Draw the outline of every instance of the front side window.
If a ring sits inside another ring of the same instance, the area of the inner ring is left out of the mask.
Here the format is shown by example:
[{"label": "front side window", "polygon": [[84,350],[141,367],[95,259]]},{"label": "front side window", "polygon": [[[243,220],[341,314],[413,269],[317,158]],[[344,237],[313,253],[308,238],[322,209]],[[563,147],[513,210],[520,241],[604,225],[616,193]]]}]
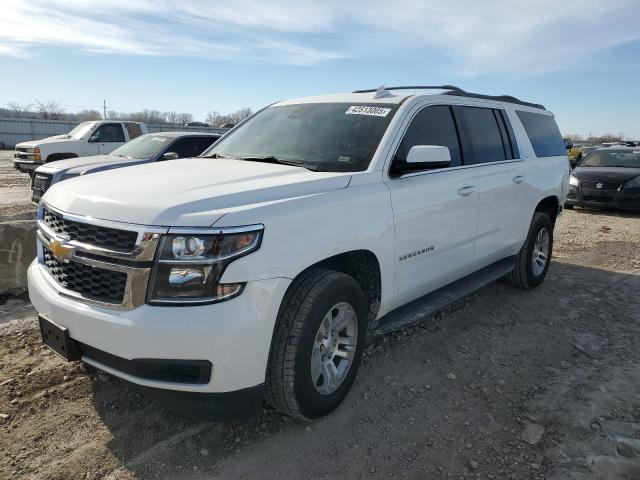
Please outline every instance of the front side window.
[{"label": "front side window", "polygon": [[516,111],[517,114],[525,129],[537,157],[565,156],[567,152],[563,138],[553,116],[525,111]]},{"label": "front side window", "polygon": [[465,164],[475,164],[502,161],[509,159],[508,150],[505,145],[503,139],[504,134],[501,130],[501,125],[495,111],[489,108],[469,107],[463,107],[462,109],[470,143],[473,153],[473,157],[465,160]]},{"label": "front side window", "polygon": [[101,124],[91,137],[91,141],[96,142],[102,143],[117,142],[125,142],[124,133],[122,127],[119,123],[112,124]]},{"label": "front side window", "polygon": [[229,157],[246,160],[300,165],[312,170],[333,171],[361,171],[367,168],[390,121],[398,106],[391,104],[314,103],[268,107],[255,115],[238,128],[213,145],[203,156]]},{"label": "front side window", "polygon": [[425,166],[418,164],[407,164],[406,159],[411,147],[419,145],[435,145],[448,147],[451,158],[451,166],[460,166],[462,159],[458,130],[450,106],[437,105],[423,108],[412,120],[395,155],[391,169],[391,174],[396,176],[411,171],[425,170]]},{"label": "front side window", "polygon": [[183,138],[176,141],[175,143],[168,147],[167,152],[174,152],[178,154],[179,158],[198,157],[213,141],[213,139],[206,137],[192,137],[190,138]]},{"label": "front side window", "polygon": [[154,157],[173,140],[173,138],[160,135],[148,134],[131,141],[114,150],[111,155],[135,159],[150,159]]},{"label": "front side window", "polygon": [[606,150],[596,150],[585,157],[579,165],[581,167],[604,167],[613,168],[617,167],[626,168],[640,168],[640,149],[636,150],[624,150],[608,149]]}]

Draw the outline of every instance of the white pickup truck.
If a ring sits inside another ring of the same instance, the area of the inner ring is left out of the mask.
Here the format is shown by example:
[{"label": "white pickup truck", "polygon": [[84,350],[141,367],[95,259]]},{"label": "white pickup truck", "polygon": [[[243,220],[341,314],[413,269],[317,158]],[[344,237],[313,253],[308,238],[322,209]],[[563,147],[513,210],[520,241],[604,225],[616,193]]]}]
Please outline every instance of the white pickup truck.
[{"label": "white pickup truck", "polygon": [[14,167],[20,171],[31,174],[38,166],[57,160],[95,155],[105,155],[127,142],[148,132],[145,124],[137,122],[125,121],[106,121],[89,121],[80,123],[68,133],[33,141],[23,142],[16,145],[14,156]]},{"label": "white pickup truck", "polygon": [[354,381],[367,336],[399,328],[501,277],[519,288],[534,288],[545,279],[552,254],[554,226],[569,188],[569,167],[564,144],[553,115],[542,106],[511,97],[473,94],[452,86],[400,87],[282,101],[260,111],[225,135],[199,158],[137,166],[80,177],[53,186],[43,195],[38,214],[38,257],[28,269],[29,295],[38,313],[44,343],[67,360],[81,360],[111,374],[164,393],[187,412],[202,406],[213,419],[245,418],[259,410],[263,400],[289,415],[307,419],[321,417],[340,405]]}]

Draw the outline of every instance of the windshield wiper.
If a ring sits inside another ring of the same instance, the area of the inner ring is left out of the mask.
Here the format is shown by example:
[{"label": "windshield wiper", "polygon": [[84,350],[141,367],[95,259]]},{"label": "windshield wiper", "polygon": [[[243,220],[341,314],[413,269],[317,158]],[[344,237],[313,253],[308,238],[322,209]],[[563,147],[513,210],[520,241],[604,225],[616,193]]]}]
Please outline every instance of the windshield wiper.
[{"label": "windshield wiper", "polygon": [[318,171],[318,165],[316,164],[299,161],[288,160],[280,159],[274,156],[268,155],[270,156],[249,156],[241,157],[242,160],[248,161],[252,161],[278,164],[294,166],[301,167],[313,171]]},{"label": "windshield wiper", "polygon": [[200,157],[203,158],[210,158],[219,159],[223,158],[240,159],[240,157],[239,157],[228,155],[221,154],[217,153],[213,153],[213,154],[205,156]]}]

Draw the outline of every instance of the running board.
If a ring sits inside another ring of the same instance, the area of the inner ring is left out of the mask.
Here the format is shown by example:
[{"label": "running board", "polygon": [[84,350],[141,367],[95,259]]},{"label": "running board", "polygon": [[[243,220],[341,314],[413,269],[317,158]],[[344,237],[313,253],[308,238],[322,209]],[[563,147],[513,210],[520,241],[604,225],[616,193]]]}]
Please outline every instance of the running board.
[{"label": "running board", "polygon": [[377,326],[372,332],[372,336],[383,335],[398,330],[422,320],[454,302],[495,281],[512,271],[514,267],[515,257],[511,256],[501,260],[454,282],[419,298],[390,312],[380,319]]}]

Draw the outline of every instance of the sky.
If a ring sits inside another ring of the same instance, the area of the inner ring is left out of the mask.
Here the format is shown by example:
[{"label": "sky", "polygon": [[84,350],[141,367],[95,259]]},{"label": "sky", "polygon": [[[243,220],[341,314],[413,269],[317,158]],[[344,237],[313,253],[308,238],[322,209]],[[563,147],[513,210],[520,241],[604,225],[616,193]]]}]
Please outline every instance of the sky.
[{"label": "sky", "polygon": [[453,84],[469,91],[491,94],[508,94],[544,105],[555,114],[563,134],[595,135],[615,132],[640,140],[640,0],[447,0],[342,1],[324,0],[226,0],[221,2],[189,0],[4,0],[0,1],[0,107],[12,101],[57,100],[70,112],[88,108],[100,110],[105,99],[109,110],[134,111],[147,108],[165,111],[189,112],[202,121],[210,110],[226,113],[246,106],[256,109],[282,99],[376,87],[380,85]]}]

